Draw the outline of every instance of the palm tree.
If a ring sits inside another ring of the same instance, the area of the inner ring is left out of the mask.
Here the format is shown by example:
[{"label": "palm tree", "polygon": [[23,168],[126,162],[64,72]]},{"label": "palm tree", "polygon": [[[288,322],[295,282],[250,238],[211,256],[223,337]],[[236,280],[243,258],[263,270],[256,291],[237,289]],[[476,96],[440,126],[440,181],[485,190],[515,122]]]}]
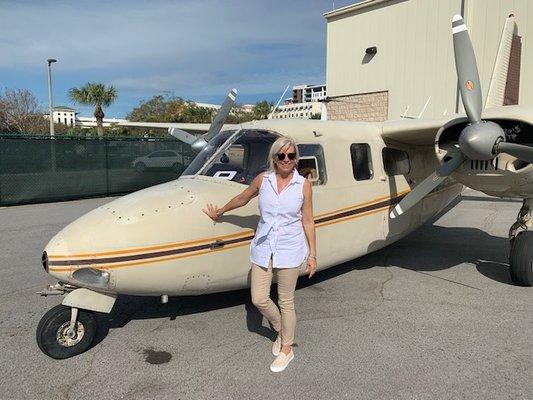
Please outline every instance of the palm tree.
[{"label": "palm tree", "polygon": [[259,119],[266,119],[270,113],[274,105],[265,100],[259,102],[257,102],[253,108],[252,111],[254,118]]},{"label": "palm tree", "polygon": [[71,88],[69,91],[69,97],[74,103],[88,105],[94,105],[95,107],[94,115],[97,125],[98,136],[102,137],[104,133],[103,124],[104,113],[101,107],[109,107],[117,98],[117,89],[113,86],[106,86],[101,83],[89,83],[79,88]]}]

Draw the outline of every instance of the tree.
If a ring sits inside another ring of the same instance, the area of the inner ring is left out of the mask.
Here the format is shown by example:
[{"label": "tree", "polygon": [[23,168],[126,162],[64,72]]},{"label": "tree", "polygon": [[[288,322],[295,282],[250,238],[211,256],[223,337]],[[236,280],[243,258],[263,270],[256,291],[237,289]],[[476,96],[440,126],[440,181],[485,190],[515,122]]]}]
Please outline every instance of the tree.
[{"label": "tree", "polygon": [[194,102],[188,101],[185,106],[181,115],[180,122],[191,123],[211,123],[213,118],[216,113],[214,110],[204,107],[197,106]]},{"label": "tree", "polygon": [[149,100],[148,101],[140,102],[139,106],[133,109],[126,117],[129,121],[169,122],[179,122],[185,103],[182,98],[178,97],[166,98],[160,95],[156,95]]},{"label": "tree", "polygon": [[6,132],[29,133],[46,133],[48,130],[48,123],[43,117],[42,111],[39,108],[38,102],[34,95],[31,91],[24,89],[5,89],[3,94],[0,94],[0,130]]},{"label": "tree", "polygon": [[78,104],[91,105],[95,106],[94,116],[97,123],[98,136],[102,137],[104,133],[103,123],[103,119],[105,115],[101,107],[108,107],[116,100],[118,96],[116,88],[113,86],[106,86],[101,83],[88,83],[80,88],[71,88],[69,91],[69,96],[72,101]]},{"label": "tree", "polygon": [[265,100],[262,101],[258,102],[257,102],[253,108],[252,112],[253,114],[255,119],[266,119],[270,113],[273,107],[273,104]]}]

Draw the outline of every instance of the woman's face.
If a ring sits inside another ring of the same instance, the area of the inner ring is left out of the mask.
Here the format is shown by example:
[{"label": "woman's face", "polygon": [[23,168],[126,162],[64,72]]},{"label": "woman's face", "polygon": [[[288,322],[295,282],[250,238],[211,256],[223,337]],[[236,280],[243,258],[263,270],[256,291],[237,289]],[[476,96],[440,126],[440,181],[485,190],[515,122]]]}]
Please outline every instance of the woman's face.
[{"label": "woman's face", "polygon": [[[281,173],[290,173],[295,167],[297,162],[295,158],[293,160],[289,159],[289,153],[292,157],[296,155],[294,146],[288,146],[290,147],[285,147],[281,149],[274,157],[274,162],[277,168],[277,171]],[[281,156],[284,159],[280,159]]]}]

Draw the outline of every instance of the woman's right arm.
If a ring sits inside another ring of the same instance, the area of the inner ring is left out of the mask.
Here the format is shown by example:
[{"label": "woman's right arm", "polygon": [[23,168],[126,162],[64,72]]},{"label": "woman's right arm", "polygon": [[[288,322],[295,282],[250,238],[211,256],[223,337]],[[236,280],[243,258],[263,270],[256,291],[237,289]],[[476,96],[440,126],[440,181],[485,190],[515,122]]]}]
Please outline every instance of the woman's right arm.
[{"label": "woman's right arm", "polygon": [[264,173],[262,173],[257,176],[249,186],[242,192],[238,195],[231,199],[229,202],[219,209],[218,207],[210,203],[209,202],[202,211],[210,217],[213,221],[217,221],[223,214],[229,211],[243,206],[247,204],[250,200],[258,195],[262,182]]}]

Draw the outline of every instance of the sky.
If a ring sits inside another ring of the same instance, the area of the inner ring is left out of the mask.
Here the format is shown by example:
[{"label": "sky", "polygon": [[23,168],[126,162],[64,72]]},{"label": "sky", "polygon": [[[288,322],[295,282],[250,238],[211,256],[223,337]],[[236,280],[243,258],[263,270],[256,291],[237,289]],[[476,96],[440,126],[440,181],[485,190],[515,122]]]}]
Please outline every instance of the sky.
[{"label": "sky", "polygon": [[82,117],[92,115],[92,107],[71,104],[67,90],[93,81],[115,86],[118,91],[118,100],[105,111],[107,117],[123,117],[141,102],[155,95],[177,96],[199,102],[220,104],[230,89],[236,87],[239,93],[237,103],[254,103],[261,100],[277,101],[287,85],[325,83],[326,23],[323,13],[358,1],[355,0],[182,0],[168,1],[158,0],[100,1],[0,0],[0,89],[28,89],[34,93],[43,109],[48,108],[47,59],[54,58],[59,61],[52,66],[54,105],[74,106]]}]

